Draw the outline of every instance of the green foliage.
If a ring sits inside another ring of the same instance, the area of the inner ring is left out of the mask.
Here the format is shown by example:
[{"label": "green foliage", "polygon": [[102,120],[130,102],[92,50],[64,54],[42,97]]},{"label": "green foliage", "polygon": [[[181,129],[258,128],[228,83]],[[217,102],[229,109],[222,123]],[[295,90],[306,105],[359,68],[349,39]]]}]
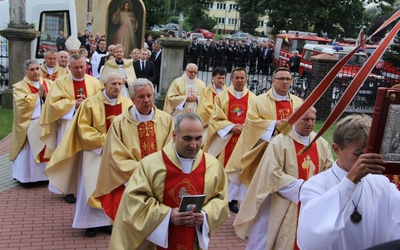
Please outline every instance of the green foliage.
[{"label": "green foliage", "polygon": [[237,0],[238,9],[240,12],[241,21],[240,22],[241,26],[240,29],[244,32],[251,33],[249,34],[254,34],[255,30],[258,26],[258,17],[265,14],[267,8],[264,3],[264,0]]},{"label": "green foliage", "polygon": [[12,109],[8,109],[0,108],[0,140],[2,139],[10,133],[11,133],[13,120],[13,113]]},{"label": "green foliage", "polygon": [[143,0],[143,2],[146,8],[146,30],[150,30],[154,25],[167,23],[168,17],[171,16],[170,7],[170,0],[158,1],[160,0]]},{"label": "green foliage", "polygon": [[397,67],[400,67],[400,31],[396,36],[393,43],[390,46],[390,50],[387,50],[383,55],[383,60],[388,62],[393,65]]},{"label": "green foliage", "polygon": [[301,30],[315,32],[319,34],[328,33],[329,37],[333,38],[339,35],[346,37],[355,37],[358,33],[360,25],[361,26],[364,8],[361,1],[357,1],[343,0],[339,1],[323,0],[310,0],[296,1],[292,0],[288,1],[274,0],[262,0],[262,9],[266,9],[269,17],[269,21],[268,25],[272,28],[272,34],[277,34],[281,30]]},{"label": "green foliage", "polygon": [[[333,138],[333,134],[334,126],[331,126],[323,135],[322,137],[332,146]],[[314,131],[317,132],[321,129],[321,128],[325,122],[326,121],[317,121],[315,122]],[[335,160],[337,157],[332,148],[332,154]]]}]

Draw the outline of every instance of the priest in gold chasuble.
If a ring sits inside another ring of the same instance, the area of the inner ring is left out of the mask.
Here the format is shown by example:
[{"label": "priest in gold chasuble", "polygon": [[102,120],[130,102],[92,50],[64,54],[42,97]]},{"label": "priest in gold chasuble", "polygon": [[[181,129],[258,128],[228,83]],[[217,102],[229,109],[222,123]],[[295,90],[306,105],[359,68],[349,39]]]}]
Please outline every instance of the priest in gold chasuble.
[{"label": "priest in gold chasuble", "polygon": [[98,184],[93,195],[97,199],[101,202],[101,206],[111,219],[115,219],[115,217],[122,194],[129,179],[139,164],[140,160],[149,155],[160,150],[172,139],[173,123],[172,116],[158,109],[154,105],[154,88],[152,83],[146,79],[136,79],[130,87],[130,92],[134,105],[115,118],[108,132],[100,166]]},{"label": "priest in gold chasuble", "polygon": [[238,214],[233,224],[237,235],[243,239],[248,237],[247,249],[298,249],[295,241],[299,206],[299,192],[302,184],[310,177],[331,167],[333,160],[331,152],[331,148],[326,140],[321,137],[313,144],[309,150],[299,156],[299,152],[311,142],[316,135],[313,129],[316,116],[316,111],[312,106],[293,127],[293,129],[286,135],[280,134],[273,139],[266,150],[251,182]]},{"label": "priest in gold chasuble", "polygon": [[114,118],[133,104],[130,99],[123,97],[120,93],[123,83],[122,77],[116,73],[111,73],[106,79],[105,90],[94,96],[90,97],[81,103],[71,124],[64,137],[51,158],[45,172],[51,184],[64,194],[77,194],[77,202],[75,215],[72,227],[85,229],[102,227],[109,225],[109,219],[102,209],[97,209],[90,207],[88,203],[93,192],[96,186],[102,152],[107,132]]},{"label": "priest in gold chasuble", "polygon": [[22,183],[28,183],[47,180],[44,171],[48,160],[44,156],[44,150],[45,146],[40,140],[40,127],[39,123],[42,112],[42,105],[53,82],[44,79],[40,77],[39,68],[39,63],[35,60],[27,60],[24,65],[25,76],[23,80],[13,85],[13,122],[9,158],[12,162],[13,174],[13,178]]},{"label": "priest in gold chasuble", "polygon": [[242,133],[238,141],[238,145],[234,150],[225,168],[229,179],[238,184],[242,182],[248,187],[264,152],[272,138],[280,132],[276,128],[278,124],[282,123],[282,120],[287,120],[290,116],[295,108],[301,105],[303,100],[296,96],[289,93],[289,89],[292,82],[292,76],[287,68],[277,68],[273,74],[272,87],[268,92],[257,96],[249,109]]},{"label": "priest in gold chasuble", "polygon": [[[122,198],[114,225],[110,243],[110,249],[207,249],[210,238],[228,217],[229,212],[227,201],[227,179],[222,166],[214,157],[200,150],[202,138],[203,123],[200,117],[192,113],[179,115],[175,121],[175,126],[173,134],[173,141],[161,150],[143,159],[130,179]],[[202,205],[201,212],[185,211],[180,213],[178,208],[183,195],[197,195],[206,194],[205,199]]]}]

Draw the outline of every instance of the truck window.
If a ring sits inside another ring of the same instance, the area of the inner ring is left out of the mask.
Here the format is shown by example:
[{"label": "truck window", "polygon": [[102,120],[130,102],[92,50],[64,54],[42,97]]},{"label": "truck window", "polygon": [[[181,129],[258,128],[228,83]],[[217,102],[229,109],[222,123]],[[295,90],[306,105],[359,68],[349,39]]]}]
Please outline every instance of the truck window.
[{"label": "truck window", "polygon": [[303,56],[303,60],[308,61],[310,61],[311,56],[315,55],[314,54],[314,52],[309,50],[304,50],[303,53],[304,51]]},{"label": "truck window", "polygon": [[56,44],[56,40],[59,34],[59,30],[64,32],[64,37],[68,38],[71,34],[70,20],[69,11],[50,11],[46,12],[42,12],[40,16],[38,31],[40,31],[40,38],[39,36],[36,48],[36,58],[44,58],[44,52],[49,49],[57,50]]}]

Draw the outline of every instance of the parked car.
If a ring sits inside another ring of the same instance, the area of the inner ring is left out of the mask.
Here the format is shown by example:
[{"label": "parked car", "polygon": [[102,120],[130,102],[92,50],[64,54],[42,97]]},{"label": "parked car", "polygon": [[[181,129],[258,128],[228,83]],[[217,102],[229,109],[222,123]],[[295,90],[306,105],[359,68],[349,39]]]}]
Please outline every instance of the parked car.
[{"label": "parked car", "polygon": [[[166,32],[174,37],[179,37],[179,31],[177,30],[170,30],[166,31]],[[186,31],[182,30],[182,37],[185,37],[186,35]]]},{"label": "parked car", "polygon": [[250,34],[242,32],[238,32],[233,35],[229,35],[225,37],[230,39],[233,38],[237,40],[242,40],[246,39],[247,36],[250,36],[253,40],[253,36],[250,35]]},{"label": "parked car", "polygon": [[196,33],[200,33],[203,34],[204,38],[209,39],[213,39],[214,37],[214,33],[209,31],[210,30],[199,28],[201,29],[196,29],[192,32]]},{"label": "parked car", "polygon": [[171,23],[169,23],[165,25],[164,30],[166,32],[168,32],[170,30],[179,30],[179,24]]},{"label": "parked car", "polygon": [[192,40],[195,36],[199,42],[199,43],[203,43],[206,39],[204,37],[202,33],[190,33],[187,38],[188,40]]}]

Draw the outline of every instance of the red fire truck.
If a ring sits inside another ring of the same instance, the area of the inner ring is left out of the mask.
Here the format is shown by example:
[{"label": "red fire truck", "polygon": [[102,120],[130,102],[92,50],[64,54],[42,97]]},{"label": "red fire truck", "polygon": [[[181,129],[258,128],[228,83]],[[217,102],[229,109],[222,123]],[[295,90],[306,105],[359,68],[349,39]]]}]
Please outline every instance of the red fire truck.
[{"label": "red fire truck", "polygon": [[[340,60],[355,47],[347,47],[327,45],[320,45],[306,44],[303,49],[300,66],[299,73],[304,78],[311,76],[312,70],[312,66],[311,57],[320,54],[328,54]],[[333,99],[337,100],[350,83],[367,60],[368,57],[366,53],[362,52],[357,52],[352,57],[336,76],[337,81],[336,82],[337,86],[334,87]],[[375,100],[376,88],[383,86],[388,86],[384,76],[370,73],[368,77],[359,91],[359,94],[363,96],[367,102],[372,102]]]},{"label": "red fire truck", "polygon": [[273,68],[282,67],[289,67],[288,62],[292,55],[295,50],[299,51],[299,57],[302,54],[304,45],[309,44],[317,45],[318,44],[328,44],[332,41],[327,38],[320,37],[315,33],[306,32],[300,31],[290,31],[287,33],[281,33],[276,35],[274,41],[275,39],[275,48],[273,64]]}]

